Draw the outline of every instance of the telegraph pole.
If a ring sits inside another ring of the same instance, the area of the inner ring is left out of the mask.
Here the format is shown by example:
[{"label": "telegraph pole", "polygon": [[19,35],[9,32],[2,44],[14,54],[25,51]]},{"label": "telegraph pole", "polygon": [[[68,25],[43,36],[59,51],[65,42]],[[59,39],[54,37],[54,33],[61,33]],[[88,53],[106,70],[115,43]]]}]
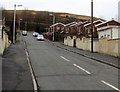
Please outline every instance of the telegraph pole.
[{"label": "telegraph pole", "polygon": [[91,29],[91,53],[93,53],[93,26],[94,28],[93,21],[93,0],[91,0],[91,26],[92,24]]},{"label": "telegraph pole", "polygon": [[25,22],[25,31],[27,31],[27,22]]}]

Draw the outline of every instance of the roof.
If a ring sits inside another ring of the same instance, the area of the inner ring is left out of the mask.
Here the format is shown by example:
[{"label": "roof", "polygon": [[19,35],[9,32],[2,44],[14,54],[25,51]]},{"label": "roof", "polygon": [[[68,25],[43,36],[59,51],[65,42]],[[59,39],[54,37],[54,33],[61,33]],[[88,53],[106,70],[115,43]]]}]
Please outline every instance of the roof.
[{"label": "roof", "polygon": [[82,22],[80,25],[80,23],[75,26],[77,26],[84,25],[90,23],[90,21],[84,21],[86,22]]},{"label": "roof", "polygon": [[76,26],[79,25],[83,24],[83,22],[78,22],[76,25]]},{"label": "roof", "polygon": [[79,23],[74,24],[70,25],[70,27],[77,25]]},{"label": "roof", "polygon": [[[94,24],[98,22],[102,22],[103,24],[103,21],[99,20],[97,20],[92,23]],[[87,23],[89,24],[84,25],[84,27],[91,25],[91,23]]]},{"label": "roof", "polygon": [[64,25],[66,24],[61,23],[57,23],[50,26],[51,27],[61,24],[60,25],[66,26]]},{"label": "roof", "polygon": [[120,28],[120,26],[105,26],[107,27],[98,28],[97,31],[101,31],[105,29],[116,28]]},{"label": "roof", "polygon": [[69,26],[73,24],[77,24],[77,22],[72,22],[67,24],[64,26]]},{"label": "roof", "polygon": [[[97,25],[95,27],[98,27],[104,24],[114,21],[114,22],[117,22],[117,21],[114,20],[110,20],[111,21],[104,22]],[[118,22],[118,23],[120,23]]]}]

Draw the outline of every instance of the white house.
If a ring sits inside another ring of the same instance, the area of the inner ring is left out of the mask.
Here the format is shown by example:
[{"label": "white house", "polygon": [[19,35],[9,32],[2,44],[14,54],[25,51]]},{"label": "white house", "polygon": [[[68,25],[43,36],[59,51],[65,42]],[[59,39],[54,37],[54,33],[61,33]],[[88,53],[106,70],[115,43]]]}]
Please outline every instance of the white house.
[{"label": "white house", "polygon": [[120,37],[120,26],[106,26],[108,27],[99,28],[98,31],[99,39],[103,38],[112,39],[119,39]]},{"label": "white house", "polygon": [[112,20],[107,22],[106,22],[96,25],[98,33],[99,40],[100,39],[104,38],[111,39],[119,39],[120,37],[120,23],[116,21]]}]

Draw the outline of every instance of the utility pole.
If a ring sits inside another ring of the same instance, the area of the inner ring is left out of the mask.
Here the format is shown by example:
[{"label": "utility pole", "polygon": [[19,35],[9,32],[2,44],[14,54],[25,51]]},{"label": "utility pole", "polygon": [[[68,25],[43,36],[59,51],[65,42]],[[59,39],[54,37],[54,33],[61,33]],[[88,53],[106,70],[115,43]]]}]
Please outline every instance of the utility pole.
[{"label": "utility pole", "polygon": [[25,22],[25,31],[27,31],[27,22]]},{"label": "utility pole", "polygon": [[94,28],[93,21],[93,0],[91,0],[91,53],[93,53],[93,26]]},{"label": "utility pole", "polygon": [[[52,39],[54,42],[55,38],[55,30],[54,25],[53,28],[53,35]],[[50,14],[50,16],[53,16],[53,25],[55,24],[55,14]]]},{"label": "utility pole", "polygon": [[[55,27],[53,26],[53,41],[55,41]],[[53,25],[55,24],[55,15],[53,15]]]}]

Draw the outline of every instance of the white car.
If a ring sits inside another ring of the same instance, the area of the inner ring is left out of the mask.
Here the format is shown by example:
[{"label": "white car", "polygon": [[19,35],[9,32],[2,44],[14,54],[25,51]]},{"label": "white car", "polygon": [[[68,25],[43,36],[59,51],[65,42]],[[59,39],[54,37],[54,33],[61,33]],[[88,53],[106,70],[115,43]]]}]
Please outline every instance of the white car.
[{"label": "white car", "polygon": [[44,41],[44,36],[42,35],[38,35],[37,38],[37,40],[42,41]]},{"label": "white car", "polygon": [[22,35],[25,36],[27,36],[27,31],[22,31]]}]

